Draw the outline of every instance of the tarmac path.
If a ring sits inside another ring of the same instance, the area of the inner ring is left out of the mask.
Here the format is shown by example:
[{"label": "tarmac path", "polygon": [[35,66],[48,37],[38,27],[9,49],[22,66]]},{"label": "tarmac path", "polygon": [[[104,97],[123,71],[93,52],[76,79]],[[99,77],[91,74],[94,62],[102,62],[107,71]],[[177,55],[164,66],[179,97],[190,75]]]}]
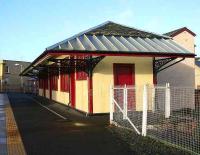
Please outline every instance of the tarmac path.
[{"label": "tarmac path", "polygon": [[92,116],[86,117],[79,113],[64,106],[45,99],[40,97],[33,97],[29,95],[16,93],[9,93],[8,95],[10,102],[20,133],[27,155],[129,155],[134,154],[129,148],[127,144],[126,144],[116,137],[109,131],[108,116]]}]

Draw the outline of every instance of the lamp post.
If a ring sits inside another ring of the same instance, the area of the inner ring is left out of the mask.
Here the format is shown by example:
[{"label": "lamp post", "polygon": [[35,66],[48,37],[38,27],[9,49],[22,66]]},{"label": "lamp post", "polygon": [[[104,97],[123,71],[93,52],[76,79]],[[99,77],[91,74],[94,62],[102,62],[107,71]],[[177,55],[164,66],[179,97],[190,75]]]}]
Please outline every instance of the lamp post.
[{"label": "lamp post", "polygon": [[[20,66],[20,74],[23,70],[23,65],[21,64],[16,63],[15,66]],[[21,89],[23,89],[23,78],[24,77],[20,76],[21,82],[20,81],[21,85]]]}]

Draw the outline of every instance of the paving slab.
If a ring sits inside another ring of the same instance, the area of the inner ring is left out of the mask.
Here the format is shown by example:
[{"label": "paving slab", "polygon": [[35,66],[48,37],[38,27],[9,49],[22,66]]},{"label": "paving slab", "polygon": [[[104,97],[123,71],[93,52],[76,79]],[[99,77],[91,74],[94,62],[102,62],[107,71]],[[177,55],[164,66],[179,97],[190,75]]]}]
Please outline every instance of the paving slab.
[{"label": "paving slab", "polygon": [[0,119],[0,128],[2,128],[6,126],[6,121],[5,120],[1,121]]},{"label": "paving slab", "polygon": [[7,136],[7,135],[6,131],[0,131],[0,138],[6,138]]},{"label": "paving slab", "polygon": [[6,94],[0,94],[0,155],[6,155],[8,154],[7,149],[7,138],[6,123],[6,115],[5,110],[6,104],[4,95]]},{"label": "paving slab", "polygon": [[4,113],[0,113],[0,117],[5,117],[5,111]]},{"label": "paving slab", "polygon": [[7,142],[5,137],[3,138],[0,137],[0,144],[6,144]]},{"label": "paving slab", "polygon": [[0,114],[1,115],[5,115],[5,111],[2,111],[1,109]]},{"label": "paving slab", "polygon": [[8,99],[7,94],[0,94],[0,155],[26,155],[26,153],[22,142],[21,137],[18,130],[12,110]]},{"label": "paving slab", "polygon": [[6,118],[4,117],[0,117],[0,121],[5,121]]},{"label": "paving slab", "polygon": [[0,144],[0,155],[7,155],[7,144]]}]

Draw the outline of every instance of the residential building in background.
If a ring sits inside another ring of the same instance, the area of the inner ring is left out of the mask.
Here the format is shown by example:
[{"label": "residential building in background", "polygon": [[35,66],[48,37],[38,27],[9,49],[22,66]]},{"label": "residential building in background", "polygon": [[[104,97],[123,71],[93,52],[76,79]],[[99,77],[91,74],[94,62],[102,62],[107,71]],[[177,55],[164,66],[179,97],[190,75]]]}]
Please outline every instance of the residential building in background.
[{"label": "residential building in background", "polygon": [[195,60],[195,84],[197,89],[200,89],[200,57],[196,57]]},{"label": "residential building in background", "polygon": [[[197,84],[195,84],[195,59],[193,58],[185,58],[185,60],[181,61],[181,62],[174,65],[169,68],[162,71],[157,74],[157,80],[158,84],[161,84],[170,83],[171,86],[191,87],[197,87]],[[193,53],[195,54],[195,38],[196,34],[187,28],[185,27],[178,29],[164,34],[170,37],[172,37],[173,41],[177,43],[181,46]],[[179,61],[177,60],[182,59],[180,58],[176,60]]]},{"label": "residential building in background", "polygon": [[21,91],[25,91],[29,88],[26,87],[33,85],[35,80],[29,77],[27,77],[19,76],[19,75],[26,67],[30,65],[30,62],[19,61],[9,60],[0,60],[0,91],[2,92],[17,91],[17,92]]}]

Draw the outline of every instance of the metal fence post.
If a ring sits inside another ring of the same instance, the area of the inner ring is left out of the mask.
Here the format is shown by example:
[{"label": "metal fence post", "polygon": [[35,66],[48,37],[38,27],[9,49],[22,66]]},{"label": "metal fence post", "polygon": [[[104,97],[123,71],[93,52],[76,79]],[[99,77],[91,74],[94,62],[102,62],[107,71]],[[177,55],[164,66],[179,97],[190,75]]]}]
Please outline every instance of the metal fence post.
[{"label": "metal fence post", "polygon": [[165,118],[169,118],[170,116],[170,88],[169,83],[166,83],[165,97]]},{"label": "metal fence post", "polygon": [[126,84],[125,84],[123,92],[123,98],[124,96],[123,103],[123,119],[127,119],[127,96],[128,98],[127,93],[127,88]]},{"label": "metal fence post", "polygon": [[147,89],[147,85],[144,85],[143,94],[143,111],[142,115],[143,113],[142,118],[142,136],[146,136],[147,126],[147,106],[148,102]]},{"label": "metal fence post", "polygon": [[114,107],[113,102],[113,92],[114,90],[111,84],[110,86],[110,124],[112,124],[113,118]]}]

